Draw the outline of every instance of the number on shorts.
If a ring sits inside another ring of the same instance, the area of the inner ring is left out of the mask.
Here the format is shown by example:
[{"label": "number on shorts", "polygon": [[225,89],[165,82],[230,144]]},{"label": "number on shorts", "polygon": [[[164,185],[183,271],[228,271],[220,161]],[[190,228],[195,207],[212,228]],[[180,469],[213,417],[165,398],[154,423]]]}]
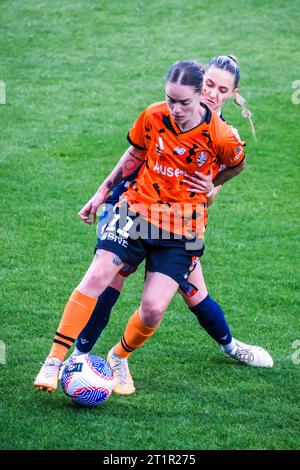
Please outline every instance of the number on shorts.
[{"label": "number on shorts", "polygon": [[[127,239],[129,236],[129,231],[132,226],[134,222],[128,215],[126,218],[126,223],[123,228],[119,227],[116,232],[122,237]],[[106,229],[108,231],[115,231],[115,229],[116,225],[120,218],[120,214],[115,214],[112,218],[108,225]]]}]

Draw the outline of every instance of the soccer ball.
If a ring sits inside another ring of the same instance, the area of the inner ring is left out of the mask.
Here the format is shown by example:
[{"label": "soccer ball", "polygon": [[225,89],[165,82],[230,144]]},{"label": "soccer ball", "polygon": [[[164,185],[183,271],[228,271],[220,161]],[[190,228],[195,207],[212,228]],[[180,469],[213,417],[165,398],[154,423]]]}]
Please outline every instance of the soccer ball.
[{"label": "soccer ball", "polygon": [[61,385],[66,395],[71,398],[73,402],[82,406],[91,407],[97,406],[107,400],[111,393],[113,388],[113,373],[111,368],[105,360],[95,355],[88,354],[76,355],[71,356],[64,366],[61,377]]}]

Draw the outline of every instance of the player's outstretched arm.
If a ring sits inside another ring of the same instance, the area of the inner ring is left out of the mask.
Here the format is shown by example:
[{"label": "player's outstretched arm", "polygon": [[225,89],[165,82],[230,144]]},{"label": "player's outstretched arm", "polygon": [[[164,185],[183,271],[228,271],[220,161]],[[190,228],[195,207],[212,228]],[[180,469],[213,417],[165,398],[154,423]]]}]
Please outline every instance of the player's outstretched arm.
[{"label": "player's outstretched arm", "polygon": [[214,201],[217,195],[222,188],[223,184],[239,174],[245,168],[246,164],[246,157],[245,157],[240,164],[233,168],[227,167],[220,171],[217,175],[213,181],[214,189],[212,193],[208,198],[208,206],[210,206]]},{"label": "player's outstretched arm", "polygon": [[[101,204],[105,202],[111,190],[124,178],[130,175],[145,160],[146,152],[145,150],[140,150],[132,146],[130,146],[125,152],[114,169],[111,173],[100,186],[94,195],[84,206],[79,212],[78,215],[85,223],[90,224],[95,222],[97,210]],[[92,217],[92,222],[90,219],[90,214]]]},{"label": "player's outstretched arm", "polygon": [[223,184],[239,174],[245,168],[246,164],[246,158],[244,158],[240,164],[232,168],[226,167],[217,174],[217,175],[212,182],[212,171],[208,175],[204,175],[199,172],[195,172],[193,175],[185,174],[184,182],[189,183],[190,188],[187,188],[187,191],[199,193],[207,193],[208,205],[209,206],[213,203],[215,198],[221,189]]},{"label": "player's outstretched arm", "polygon": [[218,173],[213,181],[213,183],[215,187],[223,184],[239,174],[243,171],[246,165],[246,156],[237,166],[233,167],[227,167],[223,169]]}]

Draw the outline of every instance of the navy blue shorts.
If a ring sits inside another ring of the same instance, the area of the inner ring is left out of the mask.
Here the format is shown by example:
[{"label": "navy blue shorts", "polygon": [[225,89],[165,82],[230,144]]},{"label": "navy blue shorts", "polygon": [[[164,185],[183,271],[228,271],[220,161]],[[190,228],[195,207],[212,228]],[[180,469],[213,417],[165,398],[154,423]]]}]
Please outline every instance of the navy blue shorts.
[{"label": "navy blue shorts", "polygon": [[[97,229],[97,244],[95,248],[94,252],[98,249],[101,237],[108,223],[112,216],[115,204],[119,201],[119,197],[110,196],[106,202],[102,207],[102,210],[99,219]],[[134,272],[138,269],[128,264],[125,264],[118,274],[122,275],[123,277],[127,277]]]},{"label": "navy blue shorts", "polygon": [[[146,262],[146,271],[163,273],[177,282],[179,286],[187,296],[191,296],[195,294],[197,289],[187,281],[190,274],[195,267],[198,260],[202,255],[204,251],[204,244],[203,240],[199,240],[195,249],[186,249],[186,240],[174,238],[170,239],[166,239],[161,232],[139,216],[139,215],[128,210],[128,215],[125,220],[120,217],[120,207],[115,207],[111,217],[98,240],[96,249],[102,249],[116,254],[126,265],[136,269],[145,258]],[[137,236],[137,232],[133,232],[134,224],[138,220],[139,227],[144,222],[144,229],[140,228],[141,236]],[[153,240],[151,233],[159,233],[159,237]]]}]

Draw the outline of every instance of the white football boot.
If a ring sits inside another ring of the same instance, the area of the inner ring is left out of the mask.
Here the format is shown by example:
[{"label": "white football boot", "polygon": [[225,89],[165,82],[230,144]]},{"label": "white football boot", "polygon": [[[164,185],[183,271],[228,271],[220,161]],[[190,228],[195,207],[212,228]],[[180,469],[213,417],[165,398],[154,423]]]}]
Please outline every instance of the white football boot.
[{"label": "white football boot", "polygon": [[234,347],[230,352],[225,352],[221,345],[221,348],[225,355],[232,358],[237,361],[248,365],[254,367],[262,367],[269,368],[273,367],[273,360],[269,353],[264,349],[260,347],[246,344],[238,340],[235,340],[236,345]]},{"label": "white football boot", "polygon": [[116,394],[123,395],[129,395],[134,393],[135,389],[132,377],[129,369],[128,364],[127,358],[123,358],[118,355],[114,353],[114,346],[109,352],[107,357],[107,361],[113,371],[114,382],[114,386],[113,390]]},{"label": "white football boot", "polygon": [[35,389],[47,391],[51,393],[55,392],[57,388],[57,384],[59,372],[62,362],[59,358],[51,357],[46,359],[39,373],[35,379],[34,384]]}]

